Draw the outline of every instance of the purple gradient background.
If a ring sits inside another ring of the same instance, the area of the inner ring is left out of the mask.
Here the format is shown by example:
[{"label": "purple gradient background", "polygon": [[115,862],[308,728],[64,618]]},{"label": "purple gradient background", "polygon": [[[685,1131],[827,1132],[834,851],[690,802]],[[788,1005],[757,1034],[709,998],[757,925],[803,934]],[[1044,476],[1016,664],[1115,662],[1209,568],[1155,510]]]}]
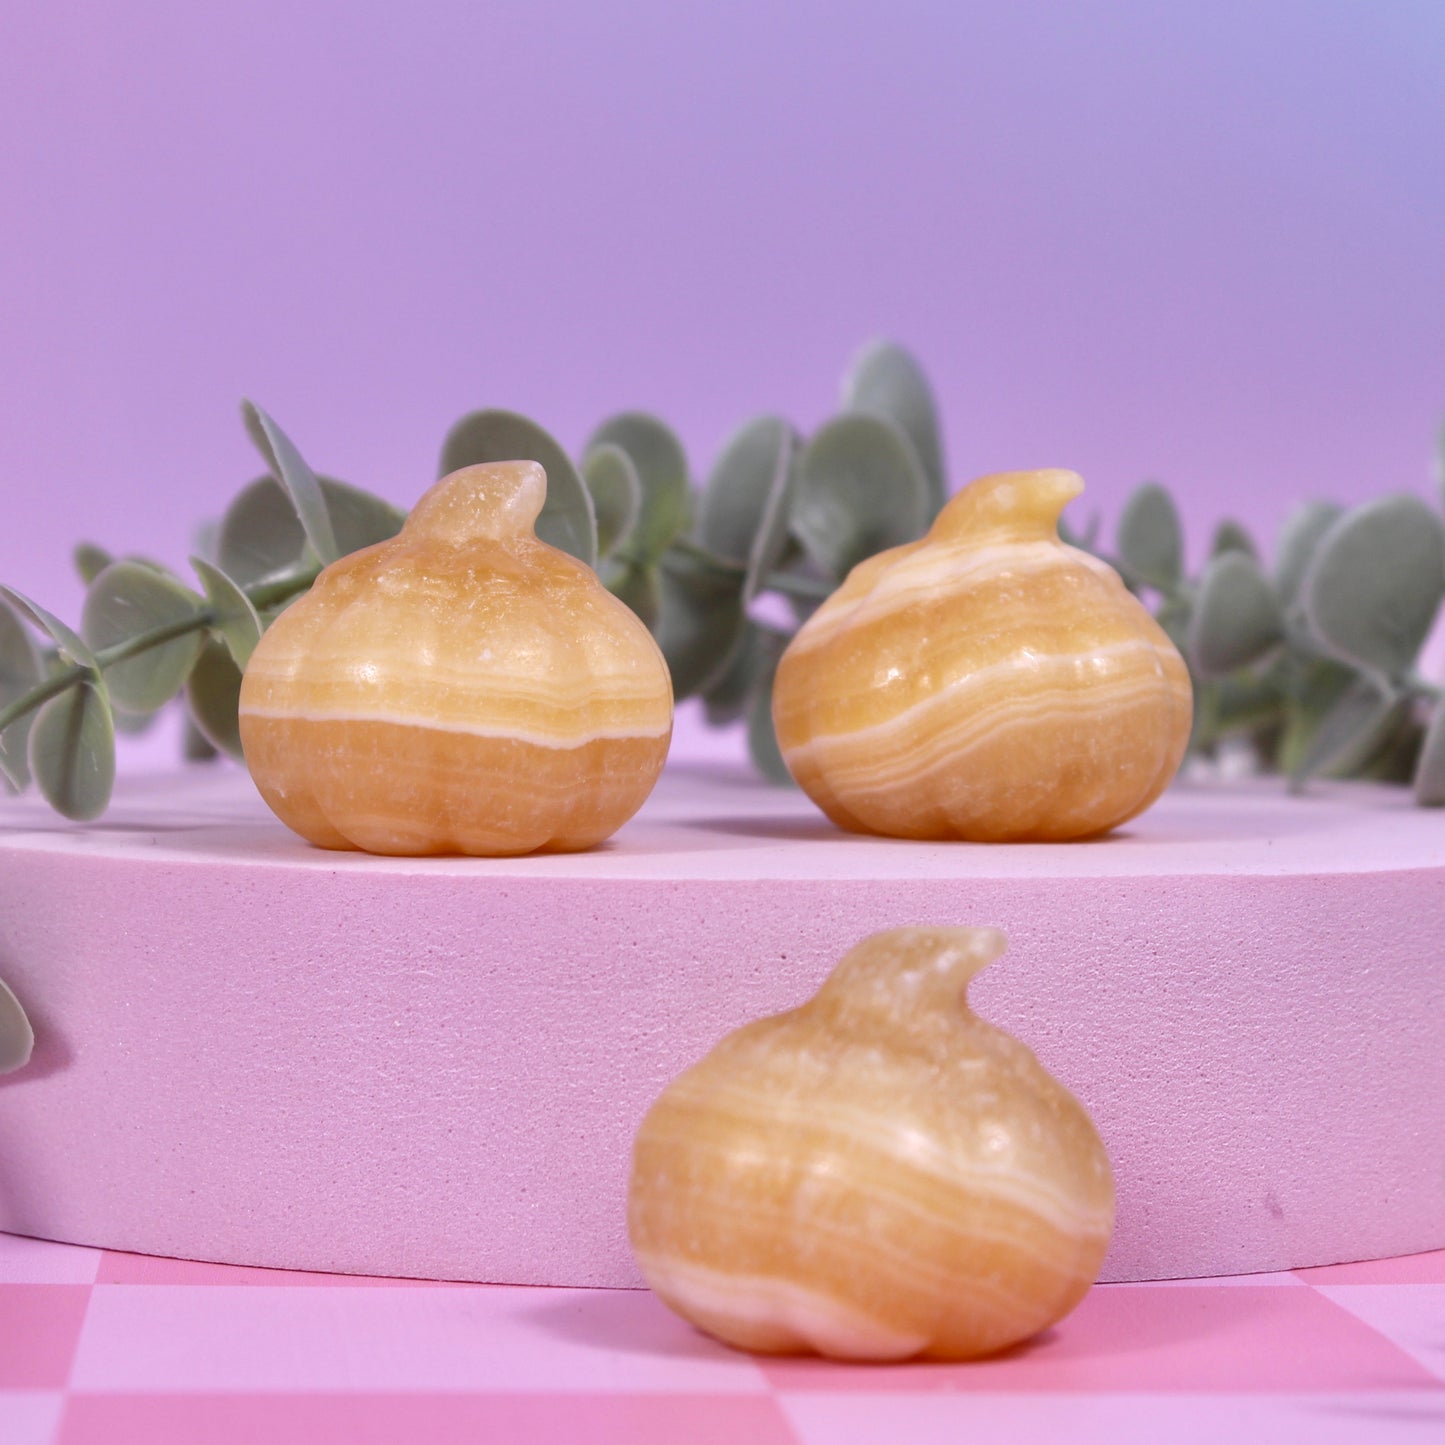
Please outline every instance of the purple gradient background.
[{"label": "purple gradient background", "polygon": [[783,4],[743,0],[708,8],[640,0],[603,7],[549,0],[397,5],[266,0],[240,7],[64,2],[8,8],[0,57],[0,333],[3,337],[0,576],[73,617],[80,601],[67,556],[80,536],[182,565],[194,528],[258,470],[235,414],[243,393],[270,408],[316,465],[409,504],[432,477],[440,436],[460,411],[489,403],[530,411],[574,447],[609,409],[650,406],[674,421],[702,471],[734,424],[760,409],[782,409],[807,428],[826,415],[845,359],[868,336],[887,333],[915,348],[937,383],[955,482],[991,468],[1046,464],[1076,466],[1108,519],[1142,477],[1164,478],[1180,496],[1195,550],[1224,511],[1271,532],[1299,497],[1425,490],[1445,394],[1445,4],[1361,3]]}]

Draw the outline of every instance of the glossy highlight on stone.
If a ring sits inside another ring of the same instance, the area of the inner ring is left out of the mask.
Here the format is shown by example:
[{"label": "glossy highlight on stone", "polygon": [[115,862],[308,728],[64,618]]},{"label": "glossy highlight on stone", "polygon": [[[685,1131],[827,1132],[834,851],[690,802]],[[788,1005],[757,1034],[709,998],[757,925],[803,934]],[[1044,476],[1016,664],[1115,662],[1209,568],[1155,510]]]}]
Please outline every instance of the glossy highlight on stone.
[{"label": "glossy highlight on stone", "polygon": [[850,830],[921,839],[1063,841],[1107,832],[1147,808],[1168,785],[1183,758],[1192,722],[1192,691],[1187,668],[1169,638],[1108,565],[1058,539],[1058,515],[1084,485],[1072,471],[1042,470],[991,475],[971,483],[945,506],[924,538],[865,559],[798,632],[776,671],[773,712],[781,752],[796,781],[833,821]]},{"label": "glossy highlight on stone", "polygon": [[672,730],[672,690],[663,655],[641,622],[584,564],[538,540],[532,528],[545,500],[546,474],[534,461],[465,467],[440,481],[420,500],[397,537],[338,560],[265,632],[245,671],[238,712],[246,762],[264,799],[282,821],[316,845],[398,855],[448,853],[495,855],[588,848],[611,835],[644,802],[663,766]]},{"label": "glossy highlight on stone", "polygon": [[641,1273],[664,1302],[700,1328],[739,1348],[762,1353],[815,1353],[857,1360],[966,1359],[992,1353],[1031,1337],[1073,1310],[1097,1276],[1113,1228],[1114,1194],[1108,1158],[1088,1114],[1019,1041],[979,1019],[966,1006],[967,981],[1007,947],[995,928],[907,928],[871,935],[848,953],[813,999],[797,1009],[743,1026],[667,1087],[645,1117],[636,1138],[629,1194],[628,1231]]}]

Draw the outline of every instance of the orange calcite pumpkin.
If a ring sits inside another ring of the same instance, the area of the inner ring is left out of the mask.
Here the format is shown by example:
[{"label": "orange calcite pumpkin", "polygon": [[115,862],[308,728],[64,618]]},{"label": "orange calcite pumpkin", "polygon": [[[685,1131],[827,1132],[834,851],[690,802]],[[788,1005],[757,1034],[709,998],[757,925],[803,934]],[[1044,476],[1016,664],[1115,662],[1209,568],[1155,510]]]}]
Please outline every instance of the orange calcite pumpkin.
[{"label": "orange calcite pumpkin", "polygon": [[316,845],[392,854],[457,853],[495,855],[588,848],[609,836],[644,802],[662,768],[672,731],[672,690],[664,658],[644,626],[582,563],[536,539],[533,527],[545,499],[545,473],[535,462],[511,462],[463,468],[438,482],[417,504],[399,536],[338,560],[265,632],[245,671],[238,712],[246,762],[263,797],[282,821]]},{"label": "orange calcite pumpkin", "polygon": [[1108,565],[1058,539],[1057,523],[1064,505],[1084,489],[1075,472],[1044,470],[991,475],[971,483],[945,506],[924,538],[866,559],[798,632],[776,671],[773,712],[781,752],[797,782],[836,824],[854,830],[918,839],[1062,840],[1104,833],[1146,809],[1168,785],[1182,760],[1191,727],[1192,693],[1188,671],[1174,644]]},{"label": "orange calcite pumpkin", "polygon": [[636,1138],[629,1196],[629,1234],[643,1276],[663,1301],[697,1326],[737,1347],[764,1353],[816,1353],[851,1359],[965,1359],[1002,1350],[1059,1320],[1079,1302],[1097,1276],[1113,1229],[1114,1193],[1108,1157],[1087,1113],[1018,1040],[975,1017],[965,1001],[968,980],[1006,948],[1005,935],[994,929],[910,928],[874,935],[850,951],[814,998],[800,1008],[741,1027],[667,1087],[646,1116]]}]

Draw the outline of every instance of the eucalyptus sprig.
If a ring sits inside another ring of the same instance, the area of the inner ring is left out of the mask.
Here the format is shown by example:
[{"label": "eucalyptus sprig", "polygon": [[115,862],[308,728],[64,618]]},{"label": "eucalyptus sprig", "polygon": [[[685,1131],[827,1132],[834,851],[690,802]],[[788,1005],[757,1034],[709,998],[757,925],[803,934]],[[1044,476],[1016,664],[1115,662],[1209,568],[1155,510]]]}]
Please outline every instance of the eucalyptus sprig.
[{"label": "eucalyptus sprig", "polygon": [[[933,391],[912,355],[888,342],[864,347],[845,375],[839,412],[806,437],[782,416],[761,415],[739,427],[697,488],[682,443],[662,419],[637,411],[605,419],[575,458],[535,420],[499,408],[469,412],[445,436],[438,475],[475,463],[532,458],[545,467],[549,487],[537,534],[591,566],[657,635],[679,700],[697,695],[713,725],[745,721],[751,756],[765,777],[787,780],[770,719],[773,674],[793,632],[863,558],[923,534],[949,490]],[[1284,772],[1296,788],[1316,774],[1412,780],[1421,803],[1445,803],[1445,711],[1438,689],[1417,675],[1416,659],[1445,593],[1445,523],[1416,497],[1390,497],[1350,510],[1308,502],[1288,520],[1271,569],[1238,523],[1222,522],[1201,575],[1188,578],[1179,512],[1164,487],[1150,482],[1133,493],[1121,516],[1112,564],[1148,601],[1191,665],[1197,700],[1192,750],[1205,757],[1243,741],[1261,769]],[[265,627],[337,557],[396,534],[405,515],[381,499],[311,470],[294,444],[264,411],[245,403],[242,416],[268,470],[229,505],[204,556],[193,557],[195,588],[145,558],[116,558],[88,543],[74,557],[88,590],[78,633],[14,590],[0,587],[0,776],[19,789],[32,777],[54,808],[75,819],[97,817],[112,791],[115,729],[139,727],[179,692],[191,716],[188,754],[240,751],[236,714],[242,668]],[[1080,537],[1060,526],[1066,540],[1100,554],[1097,519]]]},{"label": "eucalyptus sprig", "polygon": [[114,784],[116,728],[148,719],[178,694],[183,694],[193,725],[212,747],[240,756],[236,713],[242,670],[265,625],[311,586],[325,562],[395,534],[405,517],[389,503],[329,478],[316,477],[284,432],[263,411],[247,402],[242,416],[271,471],[239,493],[216,531],[214,558],[191,558],[200,588],[193,588],[154,561],[113,557],[92,543],[77,547],[75,565],[88,586],[78,632],[13,588],[0,588],[0,774],[11,789],[23,789],[32,778],[47,801],[66,817],[84,821],[104,813]]},{"label": "eucalyptus sprig", "polygon": [[1316,775],[1411,782],[1420,804],[1445,804],[1445,713],[1440,689],[1417,672],[1418,657],[1445,600],[1445,519],[1417,496],[1395,494],[1347,510],[1318,500],[1302,504],[1285,523],[1272,569],[1264,564],[1252,539],[1238,523],[1226,520],[1216,531],[1207,564],[1195,580],[1184,576],[1182,531],[1176,507],[1162,487],[1149,483],[1133,493],[1120,519],[1115,564],[1132,587],[1157,598],[1157,619],[1183,651],[1194,678],[1196,710],[1192,752],[1210,758],[1230,741],[1244,745],[1259,771],[1284,773],[1295,791]]}]

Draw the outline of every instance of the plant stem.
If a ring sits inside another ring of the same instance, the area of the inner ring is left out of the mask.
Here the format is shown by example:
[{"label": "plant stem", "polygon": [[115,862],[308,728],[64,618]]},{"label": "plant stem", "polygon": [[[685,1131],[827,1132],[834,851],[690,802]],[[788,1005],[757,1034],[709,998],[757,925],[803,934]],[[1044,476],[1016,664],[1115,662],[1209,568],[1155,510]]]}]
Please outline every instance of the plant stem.
[{"label": "plant stem", "polygon": [[258,611],[274,606],[308,590],[320,574],[322,566],[318,563],[291,572],[274,575],[269,579],[242,589]]},{"label": "plant stem", "polygon": [[[115,663],[127,660],[152,648],[186,635],[191,632],[211,627],[216,621],[218,615],[213,607],[205,607],[188,617],[150,629],[95,653],[96,661],[101,670]],[[83,673],[89,669],[78,669]]]},{"label": "plant stem", "polygon": [[[192,632],[209,629],[219,620],[215,607],[206,606],[187,617],[159,625],[96,652],[95,659],[99,671]],[[0,710],[0,734],[17,721],[92,675],[96,669],[72,663],[47,678]],[[318,565],[279,575],[243,590],[257,609],[269,608],[308,589],[322,570]]]},{"label": "plant stem", "polygon": [[54,697],[58,696],[89,674],[90,669],[72,664],[51,676],[0,710],[0,733],[4,732],[10,725]]}]

